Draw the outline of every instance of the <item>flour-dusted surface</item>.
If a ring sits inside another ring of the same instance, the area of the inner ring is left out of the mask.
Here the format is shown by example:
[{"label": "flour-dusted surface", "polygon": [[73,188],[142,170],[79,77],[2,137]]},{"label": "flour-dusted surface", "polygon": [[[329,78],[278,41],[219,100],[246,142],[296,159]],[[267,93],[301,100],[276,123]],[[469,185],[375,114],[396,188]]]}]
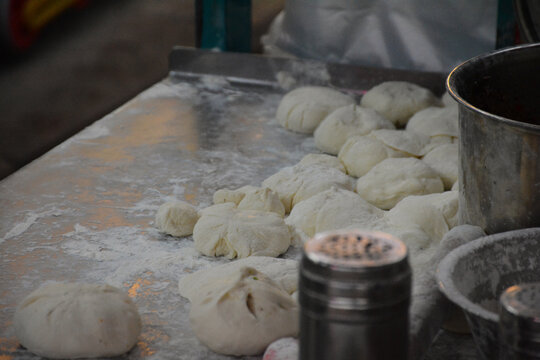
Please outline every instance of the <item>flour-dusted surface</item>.
[{"label": "flour-dusted surface", "polygon": [[[217,189],[256,185],[283,167],[295,164],[307,153],[317,152],[313,137],[287,131],[278,125],[274,115],[283,93],[272,74],[273,83],[259,83],[213,75],[201,77],[179,72],[170,76],[0,183],[0,358],[7,360],[37,358],[19,346],[14,332],[12,320],[16,306],[26,295],[46,281],[72,282],[77,281],[107,283],[125,290],[136,304],[143,320],[142,333],[134,350],[122,358],[131,359],[226,359],[202,346],[195,337],[188,324],[189,301],[178,294],[178,280],[185,275],[229,260],[202,256],[195,250],[191,237],[177,238],[160,233],[154,226],[154,217],[160,205],[167,201],[183,200],[201,209],[212,204],[212,195]],[[282,257],[299,260],[301,253],[299,248],[291,247]],[[433,306],[427,303],[422,308],[424,323],[428,323]],[[353,90],[359,94],[367,88],[358,88]]]}]

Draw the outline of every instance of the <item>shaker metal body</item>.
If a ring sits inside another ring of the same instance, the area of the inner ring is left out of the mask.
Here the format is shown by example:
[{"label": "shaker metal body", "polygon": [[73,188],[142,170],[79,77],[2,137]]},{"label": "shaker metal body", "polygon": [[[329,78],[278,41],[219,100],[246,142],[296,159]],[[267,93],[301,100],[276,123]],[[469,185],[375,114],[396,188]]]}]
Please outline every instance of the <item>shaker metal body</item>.
[{"label": "shaker metal body", "polygon": [[509,360],[536,360],[540,360],[540,283],[527,283],[510,287],[501,295],[500,304],[499,336],[501,343],[500,359]]},{"label": "shaker metal body", "polygon": [[299,292],[300,314],[300,360],[336,359],[377,360],[387,359],[398,360],[407,358],[408,348],[408,314],[411,290],[411,273],[405,245],[399,240],[386,233],[349,230],[318,234],[306,243],[300,269]]}]

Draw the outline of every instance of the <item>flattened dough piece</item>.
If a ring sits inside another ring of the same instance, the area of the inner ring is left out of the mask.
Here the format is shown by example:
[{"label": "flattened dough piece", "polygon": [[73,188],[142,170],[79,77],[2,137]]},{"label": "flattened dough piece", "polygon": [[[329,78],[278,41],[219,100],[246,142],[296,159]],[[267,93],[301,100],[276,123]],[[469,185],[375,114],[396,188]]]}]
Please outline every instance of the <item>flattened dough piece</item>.
[{"label": "flattened dough piece", "polygon": [[191,235],[194,227],[199,217],[196,209],[190,204],[183,201],[171,201],[173,202],[168,202],[161,205],[156,214],[155,223],[159,230],[167,234],[175,236],[184,236]]},{"label": "flattened dough piece", "polygon": [[285,207],[286,212],[289,212],[297,203],[332,187],[332,186],[349,190],[353,190],[353,183],[352,178],[337,169],[325,166],[312,165],[310,166],[297,165],[292,167],[287,167],[263,181],[263,186],[267,187],[278,193],[280,199]]},{"label": "flattened dough piece", "polygon": [[354,225],[360,228],[374,227],[383,215],[383,211],[370,204],[354,192],[342,189],[331,188],[297,204],[293,209],[285,222],[304,232],[307,236],[312,237],[319,232],[339,229]]},{"label": "flattened dough piece", "polygon": [[314,133],[315,143],[318,149],[329,154],[337,155],[348,137],[356,135],[365,135],[376,129],[394,129],[395,127],[392,122],[382,116],[372,109],[365,108],[352,104],[335,110],[324,119]]},{"label": "flattened dough piece", "polygon": [[346,174],[346,169],[339,159],[335,156],[324,154],[312,154],[308,154],[303,157],[298,164],[302,166],[310,166],[315,165],[320,166],[331,167],[336,169]]},{"label": "flattened dough piece", "polygon": [[404,126],[412,115],[425,108],[431,106],[438,106],[442,105],[437,97],[429,90],[412,83],[399,81],[388,81],[380,84],[374,87],[364,94],[361,101],[361,106],[374,109],[382,115],[393,122],[397,126]]},{"label": "flattened dough piece", "polygon": [[200,341],[214,351],[222,354],[239,356],[261,354],[268,345],[279,338],[289,336],[298,336],[298,306],[295,300],[289,294],[262,272],[250,267],[242,267],[228,278],[223,278],[218,282],[212,282],[213,286],[204,286],[205,292],[197,292],[195,296],[190,299],[192,303],[189,317],[192,330]]},{"label": "flattened dough piece", "polygon": [[116,288],[108,285],[73,283],[52,283],[43,286],[29,294],[21,303],[15,312],[14,321],[15,332],[19,342],[31,352],[47,358],[76,358],[109,357],[120,355],[128,351],[135,345],[141,330],[141,320],[136,307],[128,295]]},{"label": "flattened dough piece", "polygon": [[277,110],[276,117],[280,125],[287,129],[298,132],[311,134],[325,117],[334,110],[340,107],[355,103],[353,98],[331,88],[312,86],[298,88],[286,94],[281,101]]},{"label": "flattened dough piece", "polygon": [[435,148],[425,155],[422,160],[426,163],[433,169],[434,169],[441,178],[444,184],[445,190],[450,190],[458,178],[458,144],[454,143],[441,145]]},{"label": "flattened dough piece", "polygon": [[235,276],[241,268],[246,267],[254,268],[258,271],[265,274],[289,294],[296,292],[298,287],[298,262],[294,260],[261,256],[249,256],[251,257],[237,260],[195,272],[195,273],[184,276],[179,282],[179,291],[182,296],[188,298],[191,302],[194,297],[199,296],[201,292],[204,293],[207,286],[213,287],[215,283],[223,282],[227,279]]},{"label": "flattened dough piece", "polygon": [[379,208],[387,210],[392,208],[400,201],[407,196],[412,195],[420,195],[443,192],[444,188],[442,181],[435,171],[425,163],[418,159],[412,158],[389,158],[384,160],[375,166],[365,175],[358,180],[356,188],[358,194],[366,200]]},{"label": "flattened dough piece", "polygon": [[225,203],[208,207],[200,212],[201,216],[194,229],[193,236],[195,248],[206,256],[224,256],[230,259],[237,257],[242,258],[255,255],[275,257],[285,252],[291,244],[291,233],[283,218],[275,213],[253,210],[242,210],[237,208],[234,203]]}]

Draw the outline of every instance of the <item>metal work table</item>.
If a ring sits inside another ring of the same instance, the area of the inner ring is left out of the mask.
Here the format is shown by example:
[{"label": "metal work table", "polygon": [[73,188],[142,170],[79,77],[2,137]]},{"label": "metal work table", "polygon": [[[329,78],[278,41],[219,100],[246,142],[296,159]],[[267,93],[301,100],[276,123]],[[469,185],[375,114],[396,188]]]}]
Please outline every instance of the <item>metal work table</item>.
[{"label": "metal work table", "polygon": [[[133,298],[143,319],[143,330],[136,348],[121,358],[184,359],[215,359],[228,358],[213,353],[199,343],[189,328],[188,320],[189,302],[178,295],[177,283],[180,276],[227,260],[200,256],[193,247],[191,237],[176,238],[159,233],[153,226],[154,213],[163,202],[175,199],[188,201],[200,209],[211,204],[213,193],[222,187],[235,188],[245,185],[259,185],[263,180],[283,167],[294,164],[309,152],[317,152],[312,137],[287,131],[278,125],[274,116],[279,101],[288,86],[307,84],[331,85],[359,96],[367,89],[384,80],[408,80],[430,88],[440,95],[444,90],[444,75],[368,68],[271,58],[242,54],[226,54],[179,48],[170,53],[171,71],[169,76],[118,109],[58,146],[0,183],[0,360],[29,359],[37,358],[19,346],[12,325],[12,318],[18,301],[46,281],[72,282],[77,281],[107,283],[122,288]],[[474,359],[470,338],[442,333],[427,354],[427,359]],[[417,334],[416,354],[424,351],[438,328],[442,315],[435,313],[426,322],[429,326]],[[284,257],[299,258],[301,250],[291,247]]]}]

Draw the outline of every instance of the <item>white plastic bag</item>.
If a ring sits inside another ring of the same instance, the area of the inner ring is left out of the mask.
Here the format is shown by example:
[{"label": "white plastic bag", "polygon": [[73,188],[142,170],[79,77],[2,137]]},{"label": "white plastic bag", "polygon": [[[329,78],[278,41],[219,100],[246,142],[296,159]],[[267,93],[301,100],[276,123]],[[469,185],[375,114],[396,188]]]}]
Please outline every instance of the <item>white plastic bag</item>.
[{"label": "white plastic bag", "polygon": [[266,50],[290,53],[295,56],[331,62],[348,63],[371,66],[446,72],[461,62],[477,55],[490,51],[495,48],[497,17],[497,0],[310,0],[287,0],[284,13],[277,17],[269,33],[263,40]]}]

